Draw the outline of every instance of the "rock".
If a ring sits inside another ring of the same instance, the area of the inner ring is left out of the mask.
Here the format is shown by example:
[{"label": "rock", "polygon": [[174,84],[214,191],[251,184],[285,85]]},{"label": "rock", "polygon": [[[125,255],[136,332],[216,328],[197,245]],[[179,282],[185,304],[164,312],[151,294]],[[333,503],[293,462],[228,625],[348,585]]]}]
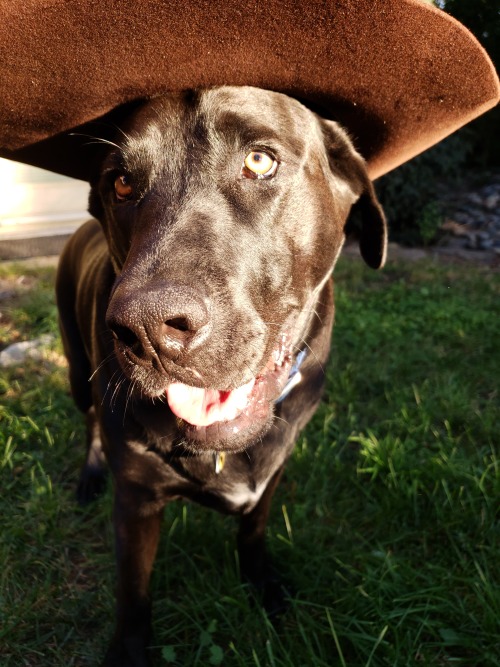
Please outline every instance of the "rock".
[{"label": "rock", "polygon": [[488,261],[500,253],[497,249],[500,245],[500,173],[491,175],[490,182],[474,190],[467,191],[458,189],[443,190],[441,205],[446,214],[446,219],[442,226],[442,231],[446,233],[441,242],[442,249],[446,246],[455,251],[464,255],[469,255],[469,260],[474,258],[480,261]]},{"label": "rock", "polygon": [[42,359],[44,356],[45,348],[54,340],[53,336],[46,334],[30,341],[24,341],[12,344],[0,352],[0,367],[5,368],[23,364],[28,359]]},{"label": "rock", "polygon": [[500,194],[496,193],[488,196],[485,198],[484,203],[485,208],[492,211],[497,209],[500,205]]},{"label": "rock", "polygon": [[477,241],[477,248],[481,250],[488,250],[492,248],[493,248],[494,243],[492,238],[488,237],[486,238],[478,238]]},{"label": "rock", "polygon": [[488,232],[484,231],[480,231],[476,232],[467,234],[467,240],[464,247],[473,250],[488,250],[492,248],[494,244],[494,240]]},{"label": "rock", "polygon": [[471,224],[474,220],[473,216],[472,216],[467,212],[461,211],[459,210],[452,214],[453,219],[458,223],[463,225],[467,225]]},{"label": "rock", "polygon": [[483,204],[483,199],[480,194],[476,192],[472,192],[467,195],[467,200],[473,204],[476,204],[480,206]]},{"label": "rock", "polygon": [[466,236],[467,239],[465,244],[464,247],[468,249],[473,250],[477,249],[477,238],[475,233],[468,233]]},{"label": "rock", "polygon": [[5,290],[0,290],[0,301],[6,301],[11,299],[16,295],[16,291],[13,289],[3,289]]},{"label": "rock", "polygon": [[468,230],[467,226],[456,221],[452,219],[447,218],[442,225],[441,229],[444,231],[449,232],[455,236],[464,236],[468,234]]}]

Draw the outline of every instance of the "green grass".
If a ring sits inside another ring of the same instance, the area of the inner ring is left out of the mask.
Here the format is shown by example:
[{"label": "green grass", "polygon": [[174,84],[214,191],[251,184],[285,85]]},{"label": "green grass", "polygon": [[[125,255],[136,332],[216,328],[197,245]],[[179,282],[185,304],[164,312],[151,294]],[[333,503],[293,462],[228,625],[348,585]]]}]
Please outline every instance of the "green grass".
[{"label": "green grass", "polygon": [[[378,274],[365,269],[356,261],[342,260],[336,272],[337,318],[325,401],[300,439],[275,498],[269,529],[269,547],[294,592],[290,607],[278,628],[271,627],[260,608],[252,604],[238,578],[233,520],[192,505],[172,504],[166,511],[160,552],[153,579],[155,634],[162,665],[217,665],[249,667],[400,667],[415,665],[485,667],[500,665],[500,602],[499,551],[500,465],[498,452],[500,352],[500,274],[476,267],[430,263],[392,264]],[[71,403],[57,339],[47,359],[2,372],[0,403],[0,666],[96,666],[112,630],[114,573],[109,492],[86,511],[79,510],[73,499],[83,448],[82,421]],[[19,293],[0,305],[0,344],[56,331],[51,269],[1,268],[0,279],[13,281]]]}]

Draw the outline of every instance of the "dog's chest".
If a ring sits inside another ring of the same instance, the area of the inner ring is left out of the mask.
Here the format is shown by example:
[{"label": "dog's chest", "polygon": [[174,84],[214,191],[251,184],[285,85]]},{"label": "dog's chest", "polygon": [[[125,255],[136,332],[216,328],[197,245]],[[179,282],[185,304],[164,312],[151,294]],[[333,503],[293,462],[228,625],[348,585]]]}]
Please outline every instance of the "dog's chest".
[{"label": "dog's chest", "polygon": [[230,482],[219,491],[219,493],[226,503],[236,511],[246,513],[250,511],[256,506],[267,486],[269,479],[257,483],[252,479],[244,481],[236,481]]},{"label": "dog's chest", "polygon": [[173,441],[161,436],[169,430],[161,419],[153,420],[149,411],[148,428],[145,439],[138,450],[162,479],[161,487],[167,499],[183,498],[222,512],[233,514],[247,513],[253,510],[261,499],[271,479],[283,466],[293,447],[293,433],[289,431],[287,423],[281,421],[255,444],[244,451],[217,454],[212,451],[194,451],[182,448]]},{"label": "dog's chest", "polygon": [[245,453],[225,455],[222,460],[214,454],[209,453],[196,457],[171,460],[169,464],[178,481],[175,486],[178,490],[178,496],[227,513],[248,513],[257,505],[275,471],[276,466],[274,461],[264,462],[259,460],[257,464],[249,459]]},{"label": "dog's chest", "polygon": [[230,513],[248,513],[258,504],[274,472],[273,467],[253,464],[244,454],[227,454],[221,460],[216,454],[206,454],[194,466],[190,466],[190,478],[195,487],[195,500],[203,502],[204,498],[208,505],[222,505],[221,509]]}]

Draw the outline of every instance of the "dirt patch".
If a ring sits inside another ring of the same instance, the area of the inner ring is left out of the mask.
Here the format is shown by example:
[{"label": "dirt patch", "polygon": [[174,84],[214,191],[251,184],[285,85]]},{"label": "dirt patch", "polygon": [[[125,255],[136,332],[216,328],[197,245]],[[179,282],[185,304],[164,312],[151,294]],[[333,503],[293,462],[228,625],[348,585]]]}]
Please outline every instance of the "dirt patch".
[{"label": "dirt patch", "polygon": [[[417,261],[425,259],[429,259],[446,263],[465,264],[469,263],[488,267],[494,270],[500,270],[500,255],[493,250],[471,250],[464,248],[460,242],[452,238],[442,240],[440,244],[426,248],[416,248],[406,247],[392,242],[388,244],[387,261]],[[359,246],[355,240],[349,240],[344,247],[342,252],[343,256],[352,257],[360,257]]]}]

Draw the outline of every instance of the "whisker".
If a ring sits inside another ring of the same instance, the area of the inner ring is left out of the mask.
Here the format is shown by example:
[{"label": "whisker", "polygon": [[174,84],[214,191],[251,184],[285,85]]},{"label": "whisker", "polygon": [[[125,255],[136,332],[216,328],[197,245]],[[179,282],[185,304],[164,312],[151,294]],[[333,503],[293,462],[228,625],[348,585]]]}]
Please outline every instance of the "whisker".
[{"label": "whisker", "polygon": [[121,147],[117,144],[109,140],[102,138],[82,133],[78,133],[72,132],[74,133],[70,133],[70,136],[79,136],[87,138],[93,140],[86,143],[85,145],[100,144],[109,145],[121,151]]},{"label": "whisker", "polygon": [[123,415],[123,425],[125,422],[126,412],[132,396],[132,394],[134,390],[138,380],[134,380],[129,386],[127,390],[125,405]]},{"label": "whisker", "polygon": [[120,378],[120,380],[116,383],[115,383],[113,391],[109,401],[109,404],[111,412],[114,412],[114,408],[116,404],[116,402],[117,394],[121,385],[124,379]]},{"label": "whisker", "polygon": [[[274,419],[280,421],[284,423],[288,426],[290,425],[290,424],[287,420],[280,416],[276,415],[274,415]],[[276,428],[278,427],[274,424],[272,425]]]},{"label": "whisker", "polygon": [[102,370],[105,365],[109,362],[116,356],[115,351],[113,351],[104,358],[96,368],[88,379],[89,383],[99,371]]},{"label": "whisker", "polygon": [[111,126],[115,129],[119,131],[123,136],[127,142],[130,142],[131,138],[131,136],[124,131],[120,126],[114,123]]},{"label": "whisker", "polygon": [[[305,345],[312,355],[320,367],[322,372],[323,372],[324,374],[325,370],[323,365],[316,354],[312,349],[305,339],[302,339],[302,343]],[[295,346],[298,351],[300,351],[300,347],[296,345],[297,346]]]},{"label": "whisker", "polygon": [[106,398],[108,392],[113,383],[113,381],[116,375],[122,373],[121,368],[117,368],[119,369],[115,370],[108,382],[100,405],[104,405],[104,402]]}]

